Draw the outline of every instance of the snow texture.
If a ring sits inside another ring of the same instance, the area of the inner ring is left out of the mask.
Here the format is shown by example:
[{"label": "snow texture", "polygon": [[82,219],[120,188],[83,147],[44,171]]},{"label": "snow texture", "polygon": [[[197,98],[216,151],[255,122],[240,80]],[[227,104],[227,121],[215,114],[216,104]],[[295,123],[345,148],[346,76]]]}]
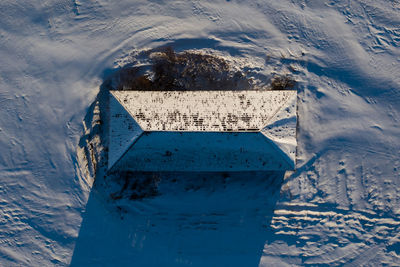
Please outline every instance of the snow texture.
[{"label": "snow texture", "polygon": [[[400,6],[399,0],[328,0],[182,1],[32,0],[1,0],[0,5],[0,201],[0,265],[7,266],[210,266],[399,266],[400,262]],[[208,174],[178,175],[169,174],[159,184],[159,196],[138,201],[114,202],[93,185],[93,170],[87,171],[86,160],[93,155],[78,140],[83,135],[90,135],[97,129],[92,121],[97,115],[86,117],[104,77],[118,67],[131,61],[131,51],[151,48],[170,44],[178,51],[192,49],[222,56],[255,79],[268,80],[276,74],[289,73],[298,81],[298,122],[297,171],[285,173],[239,173],[231,177]]]}]

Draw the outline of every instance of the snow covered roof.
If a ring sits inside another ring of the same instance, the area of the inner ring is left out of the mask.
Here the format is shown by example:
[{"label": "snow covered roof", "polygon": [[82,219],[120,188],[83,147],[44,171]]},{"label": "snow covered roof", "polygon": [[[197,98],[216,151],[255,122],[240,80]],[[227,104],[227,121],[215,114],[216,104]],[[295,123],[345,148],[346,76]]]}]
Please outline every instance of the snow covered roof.
[{"label": "snow covered roof", "polygon": [[260,131],[288,99],[296,93],[293,91],[112,91],[114,96],[135,119],[136,121],[144,131],[208,131],[212,132],[229,131]]},{"label": "snow covered roof", "polygon": [[273,170],[294,169],[296,144],[296,103],[297,95],[296,91],[249,91],[112,91],[110,95],[110,125],[109,170],[117,163],[122,168],[145,171],[156,170],[198,170],[218,171],[229,170]]}]

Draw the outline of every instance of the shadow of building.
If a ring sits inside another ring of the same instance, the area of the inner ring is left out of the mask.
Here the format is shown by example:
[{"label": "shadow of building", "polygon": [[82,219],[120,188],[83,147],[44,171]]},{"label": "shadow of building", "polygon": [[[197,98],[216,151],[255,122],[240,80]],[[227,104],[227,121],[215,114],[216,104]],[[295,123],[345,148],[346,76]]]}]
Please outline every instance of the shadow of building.
[{"label": "shadow of building", "polygon": [[157,196],[138,200],[114,201],[102,195],[103,190],[95,183],[89,198],[70,266],[238,266],[253,266],[258,265],[266,242],[271,238],[269,228],[284,176],[284,172],[261,172],[239,173],[161,173]]}]

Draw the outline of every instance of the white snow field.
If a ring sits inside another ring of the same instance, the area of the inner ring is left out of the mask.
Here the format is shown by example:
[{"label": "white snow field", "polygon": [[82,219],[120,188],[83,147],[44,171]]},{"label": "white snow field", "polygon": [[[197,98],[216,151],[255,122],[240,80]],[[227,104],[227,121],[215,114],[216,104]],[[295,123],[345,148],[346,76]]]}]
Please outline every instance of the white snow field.
[{"label": "white snow field", "polygon": [[[400,4],[398,0],[355,0],[193,1],[28,0],[1,0],[0,8],[0,266],[199,266],[400,266]],[[170,44],[178,51],[193,49],[217,53],[258,79],[268,79],[275,73],[291,73],[299,83],[298,99],[297,170],[292,173],[271,173],[237,174],[222,177],[200,174],[160,183],[161,195],[116,205],[109,197],[92,188],[93,181],[79,164],[77,154],[78,140],[84,133],[82,121],[106,74],[126,61],[131,51],[151,48]]]}]

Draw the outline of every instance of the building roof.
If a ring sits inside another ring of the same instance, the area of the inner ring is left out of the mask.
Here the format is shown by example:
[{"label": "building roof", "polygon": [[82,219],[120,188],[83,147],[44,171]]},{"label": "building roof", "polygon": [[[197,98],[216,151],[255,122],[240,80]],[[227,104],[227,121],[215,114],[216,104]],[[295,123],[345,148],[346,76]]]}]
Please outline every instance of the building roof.
[{"label": "building roof", "polygon": [[109,169],[116,165],[122,168],[144,171],[180,170],[213,171],[236,170],[281,170],[294,169],[296,145],[296,105],[297,95],[296,91],[249,91],[112,91],[110,95],[110,124]]},{"label": "building roof", "polygon": [[144,131],[206,131],[210,132],[231,131],[260,131],[273,117],[280,107],[284,105],[290,97],[297,93],[294,91],[257,91],[252,91],[113,91],[112,94],[121,103],[132,116]]}]

